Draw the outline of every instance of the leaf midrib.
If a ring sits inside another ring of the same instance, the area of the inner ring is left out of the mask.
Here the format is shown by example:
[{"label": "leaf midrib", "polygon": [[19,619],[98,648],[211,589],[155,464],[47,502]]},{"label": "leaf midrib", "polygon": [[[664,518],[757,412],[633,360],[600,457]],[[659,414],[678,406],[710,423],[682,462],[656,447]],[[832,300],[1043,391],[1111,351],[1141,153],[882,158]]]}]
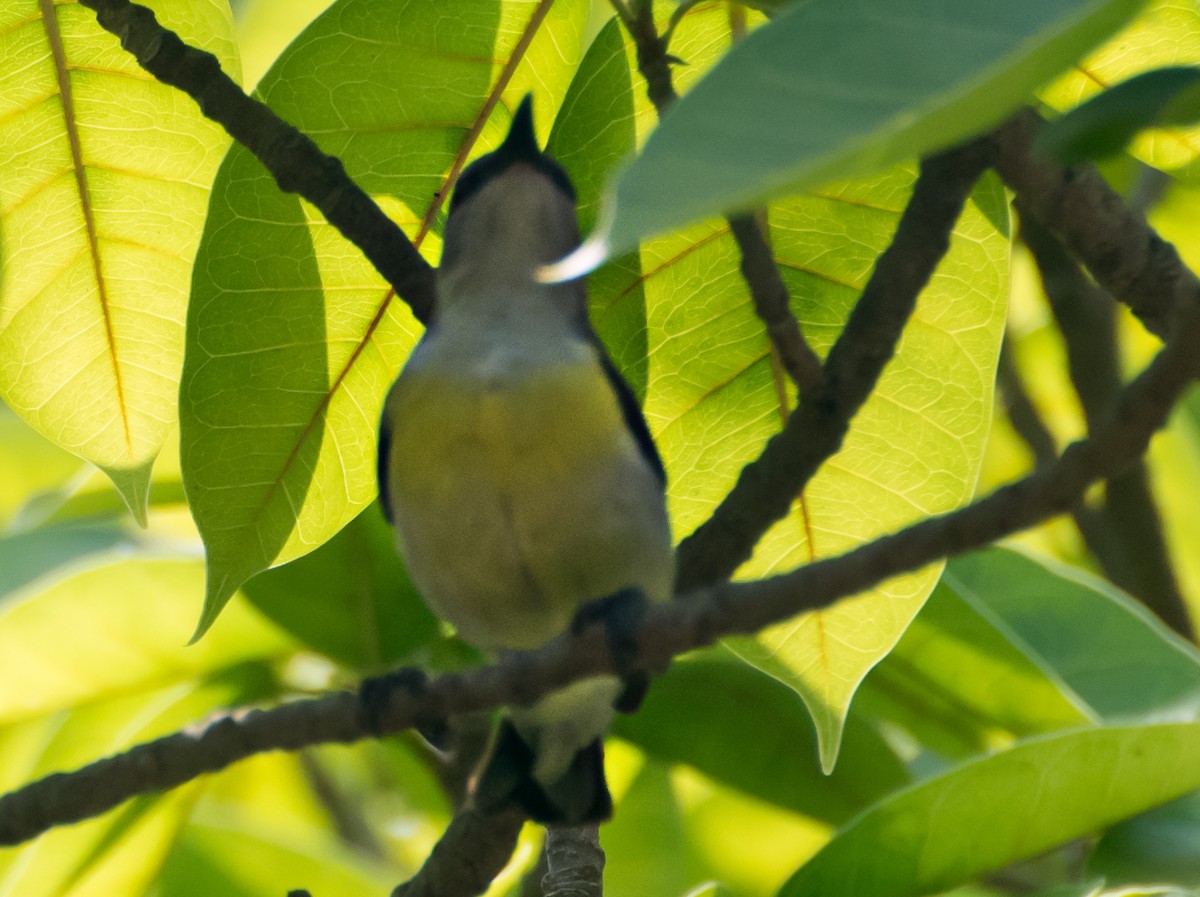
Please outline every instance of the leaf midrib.
[{"label": "leaf midrib", "polygon": [[53,0],[39,0],[42,21],[51,50],[61,100],[63,120],[68,139],[81,210],[84,220],[89,253],[99,301],[109,359],[112,367],[116,396],[126,448],[130,456],[134,455],[132,435],[118,356],[108,292],[99,251],[99,241],[83,158],[65,49],[59,29]]}]

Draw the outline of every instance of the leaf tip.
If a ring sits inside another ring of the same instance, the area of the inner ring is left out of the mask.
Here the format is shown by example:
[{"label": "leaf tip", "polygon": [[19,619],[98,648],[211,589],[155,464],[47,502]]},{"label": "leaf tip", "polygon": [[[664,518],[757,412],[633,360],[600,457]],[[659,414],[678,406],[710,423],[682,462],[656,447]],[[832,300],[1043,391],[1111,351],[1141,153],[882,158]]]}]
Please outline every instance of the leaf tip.
[{"label": "leaf tip", "polygon": [[140,466],[131,468],[106,467],[102,468],[117,490],[139,527],[145,529],[148,525],[148,510],[151,475],[154,459],[152,458]]},{"label": "leaf tip", "polygon": [[836,767],[843,735],[845,720],[845,713],[837,715],[829,715],[826,719],[821,719],[814,713],[814,721],[816,725],[819,757],[822,773],[827,776],[832,775]]},{"label": "leaf tip", "polygon": [[195,645],[209,630],[236,590],[237,585],[227,573],[219,577],[214,576],[210,559],[204,602],[200,618],[193,633],[188,641],[187,646]]}]

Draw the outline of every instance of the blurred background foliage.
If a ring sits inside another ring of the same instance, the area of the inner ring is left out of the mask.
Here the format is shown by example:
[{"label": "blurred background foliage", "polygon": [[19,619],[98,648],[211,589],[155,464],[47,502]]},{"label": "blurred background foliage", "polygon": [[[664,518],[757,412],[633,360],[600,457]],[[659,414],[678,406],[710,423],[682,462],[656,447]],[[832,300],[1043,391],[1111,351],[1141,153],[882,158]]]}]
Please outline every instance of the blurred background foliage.
[{"label": "blurred background foliage", "polygon": [[[893,650],[867,675],[850,706],[836,769],[822,775],[815,727],[797,692],[718,647],[683,659],[656,684],[641,714],[619,720],[607,756],[618,812],[603,832],[610,895],[926,894],[962,882],[955,895],[1177,893],[1200,887],[1200,802],[1194,794],[1156,806],[1197,786],[1195,721],[1200,710],[1200,654],[1109,581],[1070,517],[1015,536],[1007,546],[954,561]],[[371,507],[313,552],[246,582],[202,642],[186,648],[204,593],[204,548],[186,505],[174,433],[153,468],[147,527],[138,527],[110,480],[0,408],[0,788],[8,790],[52,771],[68,769],[231,708],[316,694],[401,663],[451,670],[479,659],[428,614],[409,585],[377,508]],[[451,815],[462,777],[411,733],[382,741],[261,756],[163,795],[139,799],[86,823],[53,831],[25,846],[0,850],[0,895],[276,895],[300,886],[317,895],[384,893],[417,870]],[[1086,433],[1085,414],[1068,373],[1067,350],[1028,249],[1012,242],[1007,342],[1014,372],[1058,448]],[[1111,183],[1140,207],[1193,268],[1200,264],[1200,137],[1174,127],[1100,162]],[[1194,620],[1200,610],[1200,389],[1193,390],[1152,445],[1147,465],[1179,589]],[[1096,89],[1160,64],[1200,63],[1200,11],[1193,2],[1160,0],[1040,97],[1048,109],[1068,109]],[[297,34],[330,5],[326,0],[242,0],[232,5],[245,85],[255,85]],[[977,491],[985,493],[1028,472],[1038,461],[999,400],[994,405]],[[1117,312],[1121,370],[1127,376],[1143,367],[1158,344],[1124,311]],[[540,833],[528,826],[513,862],[489,893],[536,893],[525,874],[537,864]],[[580,21],[579,57],[610,21],[611,7],[594,1]],[[719,3],[701,3],[696,11],[754,28],[763,17]],[[1040,770],[1055,797],[1029,802],[1029,769]],[[678,77],[685,88],[704,68],[694,47]],[[923,855],[922,869],[906,869],[898,844]],[[654,118],[639,106],[636,137],[643,140]],[[831,886],[857,876],[857,890]]]}]

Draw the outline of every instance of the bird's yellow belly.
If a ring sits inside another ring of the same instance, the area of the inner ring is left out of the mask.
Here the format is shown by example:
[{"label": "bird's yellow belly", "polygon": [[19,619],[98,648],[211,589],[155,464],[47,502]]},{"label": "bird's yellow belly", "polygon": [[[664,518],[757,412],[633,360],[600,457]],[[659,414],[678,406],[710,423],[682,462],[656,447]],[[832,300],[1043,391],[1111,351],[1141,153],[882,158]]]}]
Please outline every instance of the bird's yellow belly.
[{"label": "bird's yellow belly", "polygon": [[564,630],[581,604],[631,586],[642,588],[652,599],[665,599],[670,591],[671,566],[669,534],[658,486],[627,431],[613,393],[595,365],[572,364],[539,369],[534,377],[465,377],[414,373],[403,376],[389,402],[395,425],[389,462],[390,497],[400,543],[414,581],[434,611],[457,627],[462,638],[484,649],[536,648]]}]

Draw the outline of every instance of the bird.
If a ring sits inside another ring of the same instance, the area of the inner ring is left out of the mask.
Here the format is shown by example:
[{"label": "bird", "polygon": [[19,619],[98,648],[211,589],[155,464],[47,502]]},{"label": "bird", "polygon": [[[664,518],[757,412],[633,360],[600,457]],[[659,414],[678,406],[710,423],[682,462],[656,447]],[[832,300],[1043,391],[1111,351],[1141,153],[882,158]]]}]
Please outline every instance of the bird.
[{"label": "bird", "polygon": [[[670,600],[674,576],[665,469],[635,395],[617,369],[589,320],[585,282],[540,283],[537,271],[580,245],[575,190],[564,168],[538,146],[530,94],[516,108],[504,142],[463,169],[450,199],[432,319],[386,398],[380,429],[378,481],[384,512],[394,527],[397,545],[422,599],[464,639],[493,658],[540,647],[571,628],[583,611],[617,595],[649,603]],[[526,707],[506,707],[489,755],[476,775],[474,802],[487,812],[515,804],[537,823],[560,824],[598,823],[612,816],[612,801],[603,769],[603,740],[627,682],[610,674],[574,683]]]}]

